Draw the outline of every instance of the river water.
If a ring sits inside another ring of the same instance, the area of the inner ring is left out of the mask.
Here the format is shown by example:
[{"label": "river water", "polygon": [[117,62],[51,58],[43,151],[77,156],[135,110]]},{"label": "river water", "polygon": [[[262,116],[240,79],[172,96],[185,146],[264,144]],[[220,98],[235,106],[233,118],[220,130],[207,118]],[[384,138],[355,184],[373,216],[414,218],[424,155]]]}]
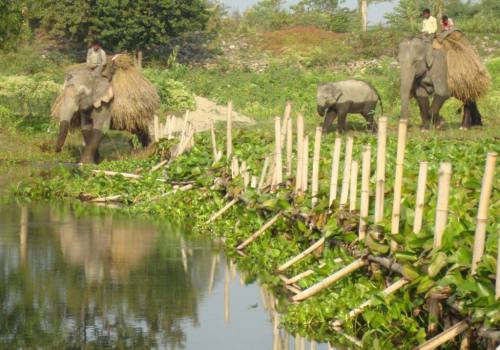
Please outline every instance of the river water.
[{"label": "river water", "polygon": [[[273,298],[256,283],[244,284],[244,277],[231,262],[227,261],[222,248],[208,239],[191,238],[175,226],[124,217],[110,211],[88,214],[89,210],[67,205],[42,203],[26,205],[9,202],[0,205],[0,348],[75,348],[194,349],[307,349],[317,347],[303,340],[297,342],[274,325]],[[327,349],[326,345],[319,345],[317,349]]]}]

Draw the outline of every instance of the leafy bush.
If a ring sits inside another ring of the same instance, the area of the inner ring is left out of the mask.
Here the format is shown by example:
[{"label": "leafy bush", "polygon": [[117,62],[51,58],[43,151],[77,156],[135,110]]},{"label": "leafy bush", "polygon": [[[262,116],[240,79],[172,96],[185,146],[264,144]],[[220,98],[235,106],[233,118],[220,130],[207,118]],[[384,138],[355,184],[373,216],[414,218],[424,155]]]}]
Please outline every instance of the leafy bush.
[{"label": "leafy bush", "polygon": [[161,111],[166,113],[171,112],[179,112],[189,110],[193,110],[196,108],[194,96],[182,82],[172,79],[171,74],[168,70],[162,70],[150,68],[144,70],[145,76],[157,87],[161,100]]}]

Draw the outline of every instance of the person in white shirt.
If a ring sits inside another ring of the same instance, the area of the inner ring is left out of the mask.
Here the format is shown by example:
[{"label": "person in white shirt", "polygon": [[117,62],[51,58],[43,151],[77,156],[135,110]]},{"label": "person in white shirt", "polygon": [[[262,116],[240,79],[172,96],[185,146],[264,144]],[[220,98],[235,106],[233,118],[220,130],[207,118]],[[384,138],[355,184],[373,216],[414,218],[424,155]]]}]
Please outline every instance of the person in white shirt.
[{"label": "person in white shirt", "polygon": [[426,46],[426,61],[429,68],[432,64],[432,52],[433,54],[432,44],[436,34],[438,27],[436,18],[431,15],[430,9],[425,8],[422,13],[423,19],[421,32],[424,43]]},{"label": "person in white shirt", "polygon": [[106,66],[107,60],[105,51],[103,50],[100,41],[94,40],[89,48],[87,52],[87,56],[86,61],[88,67],[92,70],[92,74],[96,77],[100,77],[105,66]]}]

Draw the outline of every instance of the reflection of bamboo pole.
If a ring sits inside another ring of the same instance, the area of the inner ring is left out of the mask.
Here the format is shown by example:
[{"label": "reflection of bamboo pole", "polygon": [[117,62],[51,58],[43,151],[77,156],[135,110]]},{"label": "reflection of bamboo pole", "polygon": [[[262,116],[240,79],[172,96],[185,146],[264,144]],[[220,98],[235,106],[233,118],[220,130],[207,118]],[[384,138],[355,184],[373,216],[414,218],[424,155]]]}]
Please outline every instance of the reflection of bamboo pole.
[{"label": "reflection of bamboo pole", "polygon": [[208,289],[208,295],[211,295],[213,287],[215,276],[216,269],[217,263],[217,256],[213,254],[212,258],[210,274]]},{"label": "reflection of bamboo pole", "polygon": [[357,259],[350,264],[321,281],[310,287],[304,291],[296,295],[292,299],[295,301],[301,301],[310,297],[314,295],[333,284],[339,280],[366,265],[367,261],[363,259]]},{"label": "reflection of bamboo pole", "polygon": [[[393,204],[392,212],[391,231],[393,235],[399,233],[399,229],[401,206],[402,189],[403,179],[403,169],[405,152],[407,129],[407,119],[402,118],[399,123],[398,138],[396,161]],[[394,252],[397,248],[397,244],[396,241],[392,240],[391,243],[391,248]]]},{"label": "reflection of bamboo pole", "polygon": [[315,206],[318,201],[317,195],[318,197],[319,181],[319,173],[320,151],[321,144],[322,128],[317,126],[315,134],[315,138],[313,158],[312,179],[311,193],[312,197],[312,206]]},{"label": "reflection of bamboo pole", "polygon": [[232,103],[233,102],[229,101],[227,107],[227,134],[226,145],[227,159],[231,159],[232,153],[233,153],[232,134]]},{"label": "reflection of bamboo pole", "polygon": [[302,279],[314,274],[314,271],[312,270],[307,270],[303,272],[298,274],[297,275],[290,278],[286,281],[285,280],[285,284],[290,285],[295,283]]},{"label": "reflection of bamboo pole", "polygon": [[27,251],[28,219],[28,210],[26,206],[22,206],[21,208],[20,225],[20,259],[21,265],[25,265],[27,256]]},{"label": "reflection of bamboo pole", "polygon": [[386,152],[387,121],[387,117],[380,117],[379,120],[378,132],[377,149],[377,156],[376,179],[376,185],[375,208],[375,215],[374,220],[375,224],[379,224],[383,220],[384,210],[384,198],[385,176]]},{"label": "reflection of bamboo pole", "polygon": [[259,190],[263,188],[269,165],[270,158],[268,157],[266,157],[264,161],[264,163],[261,174],[259,182],[258,187]]},{"label": "reflection of bamboo pole", "polygon": [[317,350],[317,342],[315,340],[311,340],[310,345],[310,350]]},{"label": "reflection of bamboo pole", "polygon": [[332,157],[331,176],[330,183],[329,204],[329,208],[337,197],[338,182],[339,168],[340,159],[341,143],[341,138],[336,138],[333,152]]},{"label": "reflection of bamboo pole", "polygon": [[275,120],[275,182],[276,180],[275,185],[279,186],[282,182],[282,158],[281,135],[281,121],[280,117],[276,117]]},{"label": "reflection of bamboo pole", "polygon": [[253,234],[237,247],[238,251],[243,249],[249,244],[259,237],[261,235],[277,221],[282,217],[282,213],[280,212],[279,212],[267,222],[258,230]]},{"label": "reflection of bamboo pole", "polygon": [[454,338],[469,328],[469,325],[466,320],[464,320],[457,323],[451,327],[447,329],[438,335],[427,341],[416,348],[416,350],[431,350],[436,348]]},{"label": "reflection of bamboo pole", "polygon": [[281,341],[279,331],[279,314],[276,312],[274,312],[273,315],[273,350],[281,350]]},{"label": "reflection of bamboo pole", "polygon": [[313,252],[323,245],[325,241],[325,237],[322,237],[322,238],[313,244],[305,250],[292,258],[280,266],[278,268],[278,272],[282,272],[284,271],[294,264],[300,261]]},{"label": "reflection of bamboo pole", "polygon": [[347,139],[344,160],[344,166],[342,183],[340,203],[340,207],[344,207],[348,200],[348,196],[350,176],[352,158],[353,142],[353,137],[348,137]]},{"label": "reflection of bamboo pole", "polygon": [[422,226],[423,212],[425,201],[425,195],[427,175],[428,163],[425,161],[421,161],[419,167],[419,171],[417,188],[416,201],[415,214],[413,228],[413,233],[419,233]]},{"label": "reflection of bamboo pole", "polygon": [[305,194],[306,193],[308,188],[308,181],[309,151],[309,139],[307,135],[304,137],[303,146],[303,150],[302,171],[302,190]]},{"label": "reflection of bamboo pole", "polygon": [[368,225],[369,205],[369,191],[370,179],[371,171],[370,173],[371,159],[371,148],[369,145],[363,147],[362,156],[362,176],[361,193],[360,214],[359,237],[360,241],[365,239]]},{"label": "reflection of bamboo pole", "polygon": [[224,319],[226,323],[229,323],[230,317],[230,305],[229,294],[230,274],[229,267],[227,263],[226,262],[225,268],[224,289]]},{"label": "reflection of bamboo pole", "polygon": [[210,218],[207,222],[207,224],[213,222],[227,211],[239,201],[239,197],[237,197],[233,199],[222,208],[210,217]]},{"label": "reflection of bamboo pole", "polygon": [[293,127],[292,118],[288,118],[287,125],[287,136],[286,141],[287,163],[287,170],[286,174],[289,178],[292,174],[292,169],[293,165],[292,161],[293,143]]},{"label": "reflection of bamboo pole", "polygon": [[262,305],[264,309],[264,310],[268,310],[269,308],[267,304],[267,301],[265,297],[265,292],[262,286],[259,288],[261,299]]},{"label": "reflection of bamboo pole", "polygon": [[302,172],[303,152],[304,130],[304,120],[302,114],[298,114],[297,117],[297,157],[296,182],[295,191],[298,192],[302,189]]},{"label": "reflection of bamboo pole", "polygon": [[181,236],[180,246],[181,244],[181,252],[182,262],[185,272],[187,272],[188,266],[187,255],[186,251],[186,247],[184,239]]},{"label": "reflection of bamboo pole", "polygon": [[230,260],[229,265],[230,266],[231,278],[233,281],[236,277],[237,273],[236,267],[236,263],[232,260]]},{"label": "reflection of bamboo pole", "polygon": [[488,210],[493,184],[493,183],[497,153],[488,153],[486,163],[485,170],[483,178],[479,204],[477,217],[477,221],[474,242],[471,273],[474,275],[476,272],[478,264],[484,252],[485,239],[488,216]]},{"label": "reflection of bamboo pole", "polygon": [[357,188],[358,166],[358,162],[356,161],[352,161],[351,166],[350,182],[349,197],[350,200],[349,211],[353,211],[356,209],[357,193]]}]

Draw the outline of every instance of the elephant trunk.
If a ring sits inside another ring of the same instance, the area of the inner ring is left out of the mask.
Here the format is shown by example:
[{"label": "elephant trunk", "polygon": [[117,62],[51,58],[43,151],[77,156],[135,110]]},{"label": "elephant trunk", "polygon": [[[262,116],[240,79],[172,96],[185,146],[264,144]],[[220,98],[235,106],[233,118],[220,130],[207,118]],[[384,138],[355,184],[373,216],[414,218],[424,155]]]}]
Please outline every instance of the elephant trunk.
[{"label": "elephant trunk", "polygon": [[401,66],[400,83],[401,108],[401,115],[400,117],[407,120],[409,117],[409,104],[411,96],[412,89],[415,76],[414,75],[414,70],[410,67],[405,66]]},{"label": "elephant trunk", "polygon": [[66,139],[69,130],[70,124],[68,121],[64,120],[60,122],[58,138],[57,139],[55,149],[56,153],[61,151]]},{"label": "elephant trunk", "polygon": [[317,105],[317,110],[318,114],[322,117],[324,117],[328,109],[326,106],[321,105]]}]

